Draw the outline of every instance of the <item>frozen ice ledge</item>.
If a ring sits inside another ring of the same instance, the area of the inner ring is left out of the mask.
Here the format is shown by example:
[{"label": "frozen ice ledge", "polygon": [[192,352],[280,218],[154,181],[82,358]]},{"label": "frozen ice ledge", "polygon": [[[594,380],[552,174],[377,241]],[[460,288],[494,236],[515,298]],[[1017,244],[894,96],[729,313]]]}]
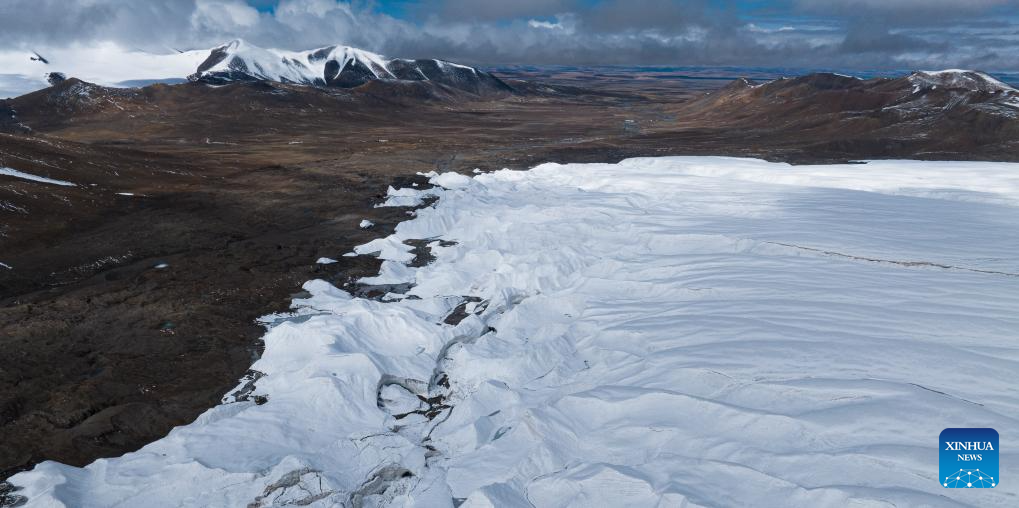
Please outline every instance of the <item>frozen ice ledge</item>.
[{"label": "frozen ice ledge", "polygon": [[[996,489],[944,489],[938,479],[938,434],[946,427],[996,427],[1001,433],[1001,470],[1019,471],[1019,393],[1015,385],[1019,364],[1019,228],[1019,164],[893,161],[824,166],[791,166],[742,158],[629,159],[618,164],[545,164],[525,172],[503,171],[477,176],[431,175],[438,188],[393,190],[398,202],[433,194],[440,199],[386,237],[357,249],[385,257],[380,275],[364,282],[411,288],[379,300],[361,299],[317,279],[304,285],[311,296],[293,301],[293,314],[273,317],[255,373],[226,402],[137,452],[76,468],[48,461],[13,477],[8,499],[31,506],[533,506],[1017,506],[1019,482],[1003,481]],[[418,248],[428,248],[435,261],[417,268],[407,265]]]}]

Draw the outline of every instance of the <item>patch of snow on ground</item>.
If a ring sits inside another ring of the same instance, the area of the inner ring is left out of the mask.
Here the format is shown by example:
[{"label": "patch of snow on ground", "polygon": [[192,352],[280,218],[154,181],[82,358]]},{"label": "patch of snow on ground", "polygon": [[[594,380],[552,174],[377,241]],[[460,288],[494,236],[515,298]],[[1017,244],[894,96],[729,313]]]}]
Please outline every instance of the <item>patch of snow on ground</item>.
[{"label": "patch of snow on ground", "polygon": [[[1006,481],[993,489],[944,489],[938,482],[938,435],[946,427],[994,427],[1001,433],[1001,470],[1019,471],[1019,393],[1015,385],[1019,364],[1019,228],[1019,164],[875,161],[864,165],[798,166],[725,158],[630,159],[617,164],[546,164],[525,172],[503,171],[476,176],[465,188],[432,190],[441,200],[358,252],[378,252],[385,260],[383,274],[415,284],[406,297],[384,302],[354,297],[322,280],[305,283],[310,298],[294,300],[294,315],[280,316],[265,336],[265,353],[251,368],[262,373],[250,395],[265,401],[223,404],[137,452],[76,468],[48,461],[10,479],[35,506],[270,506],[288,503],[315,506],[625,506],[1016,506],[1019,482]],[[432,239],[433,264],[409,268],[409,239]],[[456,326],[444,323],[455,307],[467,315]]]},{"label": "patch of snow on ground", "polygon": [[68,181],[54,179],[23,172],[15,169],[0,167],[0,175],[12,176],[15,178],[20,178],[23,180],[28,180],[37,181],[41,183],[50,183],[54,185],[62,185],[66,187],[76,187],[77,185]]},{"label": "patch of snow on ground", "polygon": [[76,184],[66,181],[48,178],[35,175],[23,172],[10,168],[4,167],[0,167],[0,175],[4,175],[37,182],[65,186],[76,186]]},{"label": "patch of snow on ground", "polygon": [[371,221],[366,219],[362,219],[359,224],[359,228],[364,229],[368,229],[374,226],[374,223]]},{"label": "patch of snow on ground", "polygon": [[337,262],[337,260],[326,257],[321,257],[315,262],[318,264],[332,264]]}]

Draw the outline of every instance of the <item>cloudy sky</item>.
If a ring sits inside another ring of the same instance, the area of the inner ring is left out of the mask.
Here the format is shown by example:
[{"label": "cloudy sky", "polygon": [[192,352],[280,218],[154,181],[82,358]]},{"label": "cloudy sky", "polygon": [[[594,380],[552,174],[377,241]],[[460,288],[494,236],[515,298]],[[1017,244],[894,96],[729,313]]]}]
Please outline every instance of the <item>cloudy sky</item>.
[{"label": "cloudy sky", "polygon": [[113,44],[130,50],[165,51],[206,48],[237,37],[267,48],[304,49],[341,43],[400,57],[437,57],[479,64],[562,64],[717,65],[862,69],[977,68],[992,71],[1019,71],[1019,0],[575,0],[436,0],[408,1],[262,0],[0,0],[0,51],[43,50]]}]

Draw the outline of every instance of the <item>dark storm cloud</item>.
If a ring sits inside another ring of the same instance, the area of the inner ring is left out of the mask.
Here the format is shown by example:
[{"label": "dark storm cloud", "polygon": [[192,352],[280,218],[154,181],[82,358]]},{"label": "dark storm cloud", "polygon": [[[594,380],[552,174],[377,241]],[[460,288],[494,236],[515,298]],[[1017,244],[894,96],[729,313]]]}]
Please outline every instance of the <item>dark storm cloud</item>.
[{"label": "dark storm cloud", "polygon": [[854,54],[893,54],[918,51],[938,51],[946,48],[944,43],[933,43],[917,37],[900,33],[891,33],[885,26],[865,23],[857,23],[850,27],[838,48],[841,53]]},{"label": "dark storm cloud", "polygon": [[425,1],[413,6],[412,11],[417,17],[437,16],[442,19],[454,21],[474,20],[485,21],[495,21],[525,17],[546,17],[578,9],[581,3],[577,0],[525,0],[505,1],[444,0],[440,1]]},{"label": "dark storm cloud", "polygon": [[693,26],[709,26],[721,23],[732,23],[736,21],[725,8],[726,2],[691,1],[675,2],[665,2],[653,0],[609,0],[595,4],[581,15],[585,25],[593,31],[604,33],[633,30],[652,29],[669,33],[683,30]]},{"label": "dark storm cloud", "polygon": [[891,68],[980,67],[990,70],[1019,69],[1019,0],[737,0],[719,1],[697,0],[428,0],[399,3],[399,10],[380,1],[290,0],[173,0],[153,3],[127,0],[0,0],[0,49],[55,46],[113,41],[126,47],[154,50],[169,48],[204,48],[237,37],[265,46],[300,49],[343,43],[398,56],[432,56],[474,63],[680,65],[728,65]]},{"label": "dark storm cloud", "polygon": [[63,0],[2,0],[0,4],[0,47],[18,46],[22,44],[65,44],[82,41],[105,40],[115,40],[127,42],[145,41],[154,37],[162,40],[176,32],[189,30],[189,17],[196,8],[195,0],[171,0],[160,2],[140,2],[129,0],[99,0],[85,1]]},{"label": "dark storm cloud", "polygon": [[798,0],[794,3],[804,9],[822,12],[834,12],[851,15],[863,11],[905,12],[915,16],[946,13],[961,15],[984,12],[990,9],[1017,4],[1016,0]]}]

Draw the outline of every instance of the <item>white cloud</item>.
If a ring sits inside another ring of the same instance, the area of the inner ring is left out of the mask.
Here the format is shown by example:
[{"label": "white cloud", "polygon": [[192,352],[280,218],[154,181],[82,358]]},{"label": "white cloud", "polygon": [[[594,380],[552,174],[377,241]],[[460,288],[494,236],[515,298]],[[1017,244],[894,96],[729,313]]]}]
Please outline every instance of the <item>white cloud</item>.
[{"label": "white cloud", "polygon": [[550,29],[558,29],[560,30],[564,28],[562,24],[558,22],[554,23],[546,21],[532,19],[528,21],[528,26],[533,28]]},{"label": "white cloud", "polygon": [[259,24],[260,14],[256,9],[238,0],[197,0],[190,20],[193,27],[200,31],[219,31],[223,32],[254,27]]},{"label": "white cloud", "polygon": [[298,17],[302,15],[309,14],[320,18],[324,18],[334,11],[340,10],[345,14],[350,15],[352,12],[349,4],[340,3],[333,0],[282,0],[275,10],[277,17]]},{"label": "white cloud", "polygon": [[783,26],[775,28],[771,28],[761,27],[753,23],[749,23],[743,26],[747,31],[758,33],[768,33],[791,32],[797,30],[794,26]]}]

